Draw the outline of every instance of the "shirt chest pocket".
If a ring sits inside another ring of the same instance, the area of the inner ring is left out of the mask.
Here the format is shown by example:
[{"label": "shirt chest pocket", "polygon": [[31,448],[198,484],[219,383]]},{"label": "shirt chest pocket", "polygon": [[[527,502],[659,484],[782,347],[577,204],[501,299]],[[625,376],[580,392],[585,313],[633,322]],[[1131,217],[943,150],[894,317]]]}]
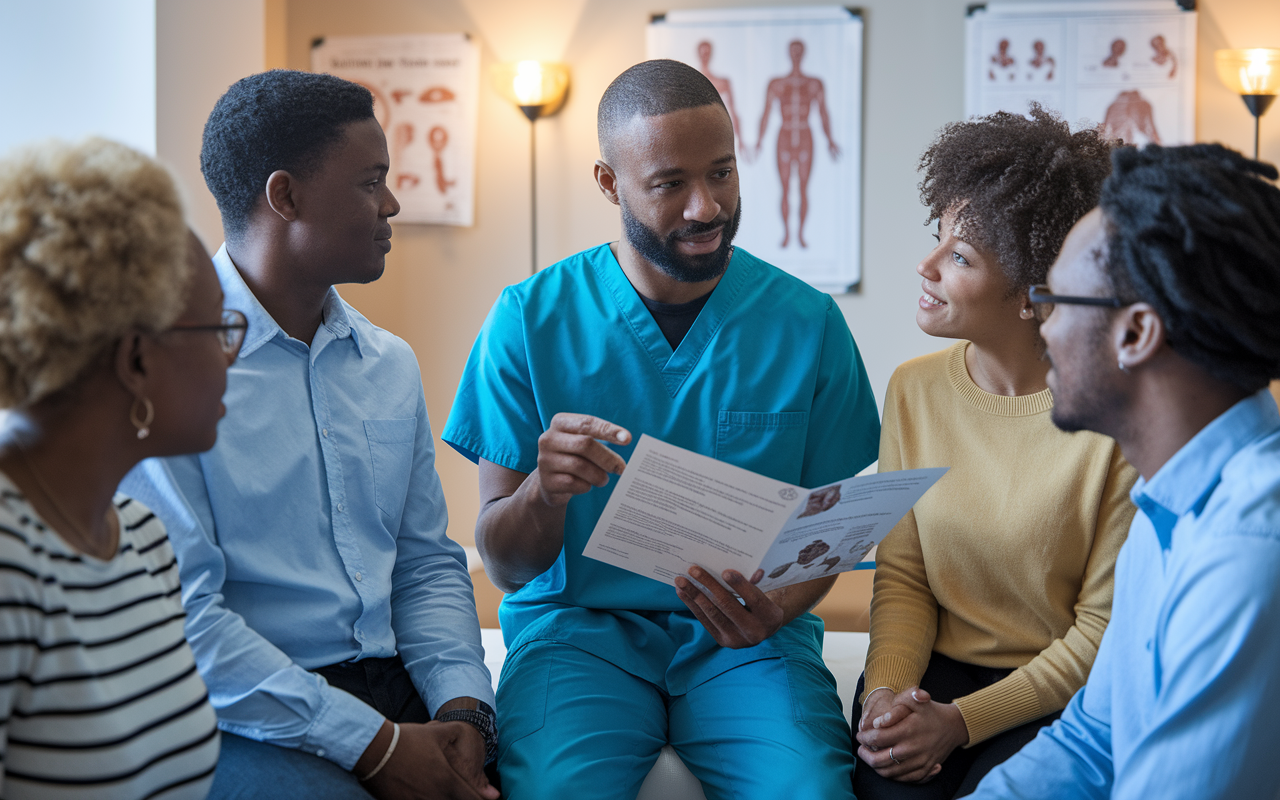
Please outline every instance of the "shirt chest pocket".
[{"label": "shirt chest pocket", "polygon": [[407,494],[412,467],[416,427],[416,418],[403,419],[365,420],[364,425],[370,452],[375,503],[382,512],[398,522]]},{"label": "shirt chest pocket", "polygon": [[714,458],[790,483],[798,483],[801,479],[808,429],[808,412],[760,412],[719,410]]}]

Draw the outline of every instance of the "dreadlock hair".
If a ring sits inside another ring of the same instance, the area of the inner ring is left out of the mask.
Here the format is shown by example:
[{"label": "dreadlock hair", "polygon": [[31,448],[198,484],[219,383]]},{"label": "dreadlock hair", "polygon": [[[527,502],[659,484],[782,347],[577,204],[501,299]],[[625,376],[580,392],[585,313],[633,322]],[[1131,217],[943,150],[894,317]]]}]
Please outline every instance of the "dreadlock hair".
[{"label": "dreadlock hair", "polygon": [[636,64],[619,75],[606,89],[599,104],[597,124],[599,144],[605,163],[614,163],[613,140],[618,130],[636,116],[649,117],[664,115],[675,111],[711,105],[725,107],[722,98],[709,79],[693,67],[675,60],[657,59]]},{"label": "dreadlock hair", "polygon": [[342,139],[346,123],[374,119],[373,96],[367,88],[331,75],[289,70],[273,70],[245,77],[231,86],[216,103],[204,127],[200,160],[202,174],[217,203],[227,236],[235,241],[247,230],[250,216],[262,195],[268,176],[280,169],[304,178],[312,174],[331,147]]},{"label": "dreadlock hair", "polygon": [[1100,202],[1107,233],[1106,271],[1117,294],[1123,299],[1151,303],[1167,329],[1167,341],[1173,350],[1218,379],[1246,390],[1258,390],[1280,375],[1280,189],[1273,183],[1279,174],[1274,166],[1253,160],[1215,143],[1178,147],[1121,148],[1113,154],[1113,173],[1103,185]]},{"label": "dreadlock hair", "polygon": [[925,174],[919,186],[922,203],[931,209],[926,225],[953,211],[963,239],[992,253],[1010,283],[1011,295],[1044,280],[1072,226],[1097,204],[1100,187],[1111,169],[1110,152],[1121,142],[1105,139],[1097,128],[1073,132],[1062,118],[1032,101],[1028,116],[1001,112],[946,125],[920,159],[918,167]]}]

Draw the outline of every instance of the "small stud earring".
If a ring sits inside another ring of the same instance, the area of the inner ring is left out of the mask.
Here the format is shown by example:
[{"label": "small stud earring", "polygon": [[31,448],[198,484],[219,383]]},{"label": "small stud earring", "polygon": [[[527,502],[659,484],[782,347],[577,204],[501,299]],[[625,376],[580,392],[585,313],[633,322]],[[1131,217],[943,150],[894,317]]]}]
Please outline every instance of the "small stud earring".
[{"label": "small stud earring", "polygon": [[1033,309],[1024,307],[1020,312],[1021,319],[1027,320],[1031,319],[1034,315]]},{"label": "small stud earring", "polygon": [[[147,438],[150,433],[149,427],[154,420],[155,414],[153,405],[149,398],[137,397],[130,409],[130,421],[137,430],[137,438],[141,440]],[[139,401],[143,404],[143,414],[140,420],[138,409]]]},{"label": "small stud earring", "polygon": [[1122,373],[1129,374],[1129,369],[1126,364],[1122,360],[1118,360],[1118,368]]}]

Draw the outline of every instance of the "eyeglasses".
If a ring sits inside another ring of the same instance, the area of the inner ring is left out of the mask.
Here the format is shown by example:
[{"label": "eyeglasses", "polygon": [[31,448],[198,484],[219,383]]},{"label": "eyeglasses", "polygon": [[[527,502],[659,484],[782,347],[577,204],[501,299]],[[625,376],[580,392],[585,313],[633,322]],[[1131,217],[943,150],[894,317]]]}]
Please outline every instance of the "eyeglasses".
[{"label": "eyeglasses", "polygon": [[212,331],[216,333],[220,345],[227,356],[233,359],[238,353],[243,343],[248,325],[246,317],[242,312],[232,309],[224,309],[222,313],[222,324],[216,325],[175,325],[167,330],[172,331]]},{"label": "eyeglasses", "polygon": [[1031,285],[1029,292],[1029,301],[1034,304],[1065,304],[1084,305],[1115,308],[1121,308],[1128,304],[1116,297],[1089,297],[1052,294],[1047,284]]}]

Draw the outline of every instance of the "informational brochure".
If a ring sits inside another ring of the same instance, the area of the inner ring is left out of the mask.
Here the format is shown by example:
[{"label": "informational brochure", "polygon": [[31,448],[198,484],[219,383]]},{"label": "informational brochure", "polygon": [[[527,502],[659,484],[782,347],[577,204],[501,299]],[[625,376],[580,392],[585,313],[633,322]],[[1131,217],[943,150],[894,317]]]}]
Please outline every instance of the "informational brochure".
[{"label": "informational brochure", "polygon": [[805,489],[642,435],[583,552],[586,556],[671,585],[695,563],[719,578],[723,570],[735,569],[766,591],[854,569],[948,468],[904,470],[850,478],[815,489]]}]

